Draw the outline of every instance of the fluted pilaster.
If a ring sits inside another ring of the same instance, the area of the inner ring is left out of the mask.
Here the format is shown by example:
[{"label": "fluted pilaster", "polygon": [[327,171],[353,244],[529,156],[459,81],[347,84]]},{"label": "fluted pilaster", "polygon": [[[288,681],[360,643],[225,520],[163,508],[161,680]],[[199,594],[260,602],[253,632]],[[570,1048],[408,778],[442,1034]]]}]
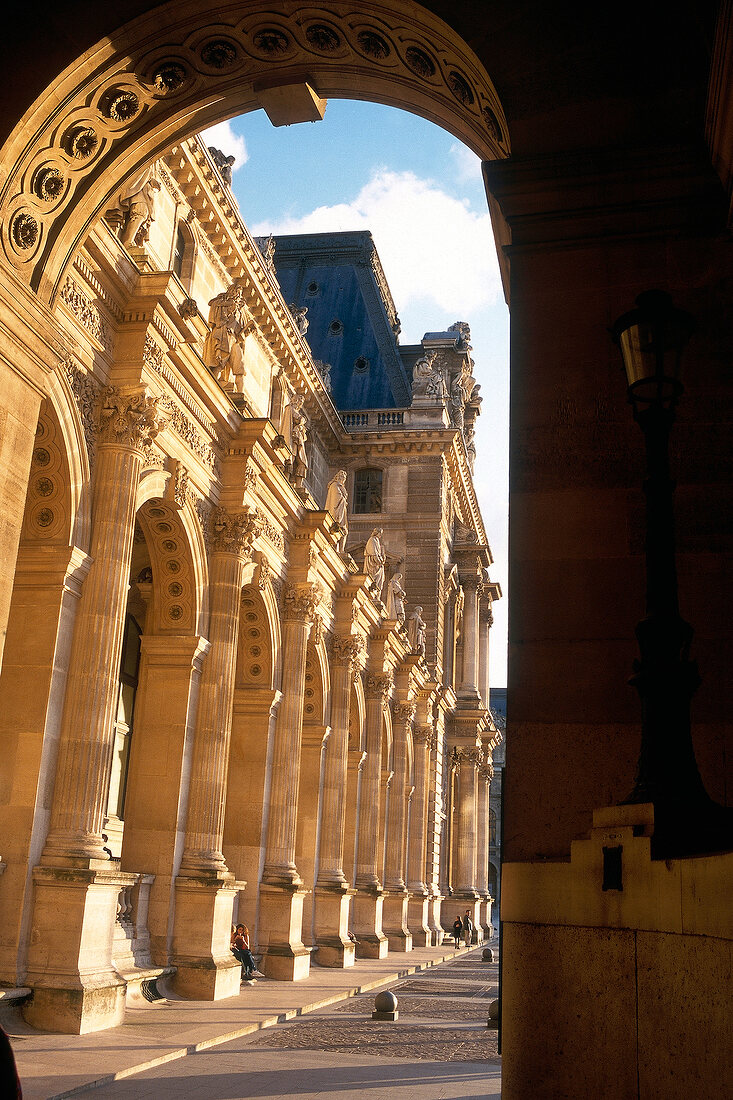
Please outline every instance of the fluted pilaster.
[{"label": "fluted pilaster", "polygon": [[289,584],[285,589],[283,619],[283,696],[276,723],[273,753],[271,789],[263,880],[274,885],[299,885],[301,881],[295,862],[298,788],[300,764],[307,642],[320,598],[320,590],[313,584]]},{"label": "fluted pilaster", "polygon": [[384,711],[392,685],[392,678],[386,674],[379,675],[369,674],[365,680],[366,708],[365,729],[366,755],[362,769],[356,867],[356,885],[360,888],[380,889],[378,844],[381,804],[381,781]]},{"label": "fluted pilaster", "polygon": [[392,890],[405,890],[405,840],[406,806],[409,760],[409,743],[416,707],[414,703],[406,702],[394,702],[393,707],[393,753],[394,761],[393,776],[389,794],[386,825],[387,835],[385,865],[385,888]]},{"label": "fluted pilaster", "polygon": [[479,648],[478,627],[478,595],[479,579],[477,575],[470,574],[462,579],[464,594],[463,640],[463,663],[459,693],[463,695],[478,696],[478,652]]},{"label": "fluted pilaster", "polygon": [[181,874],[220,872],[227,870],[222,851],[227,776],[231,730],[243,565],[251,557],[252,543],[259,530],[259,521],[248,511],[232,514],[219,507],[211,515],[211,548],[209,588],[210,614],[209,636],[210,650],[203,667],[198,706],[188,807],[185,846],[181,866]]},{"label": "fluted pilaster", "polygon": [[427,808],[428,802],[430,753],[434,743],[435,735],[432,725],[419,725],[413,729],[414,763],[414,789],[411,808],[408,859],[408,888],[415,893],[427,893],[425,874],[427,843]]},{"label": "fluted pilaster", "polygon": [[351,690],[355,671],[358,666],[364,643],[360,635],[334,635],[330,644],[331,685],[331,731],[326,748],[324,765],[319,863],[317,884],[321,886],[346,883],[343,868],[343,858],[348,757],[348,740]]},{"label": "fluted pilaster", "polygon": [[476,749],[459,750],[460,766],[458,778],[458,795],[457,852],[455,882],[458,892],[466,894],[474,894],[476,890],[477,834],[477,769],[481,761],[481,752]]},{"label": "fluted pilaster", "polygon": [[110,388],[101,393],[96,410],[98,441],[93,490],[91,553],[92,564],[82,590],[72,644],[48,838],[42,862],[47,863],[87,863],[91,859],[107,860],[101,835],[107,807],[122,641],[131,561],[138,482],[142,466],[142,448],[163,428],[155,400],[141,386],[122,389]]}]

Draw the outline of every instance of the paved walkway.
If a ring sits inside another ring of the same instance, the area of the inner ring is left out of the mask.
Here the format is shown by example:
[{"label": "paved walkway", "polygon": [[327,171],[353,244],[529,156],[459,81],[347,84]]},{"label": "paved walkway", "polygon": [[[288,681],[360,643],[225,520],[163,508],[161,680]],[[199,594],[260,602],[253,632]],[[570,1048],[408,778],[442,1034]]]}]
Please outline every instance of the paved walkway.
[{"label": "paved walkway", "polygon": [[[14,1044],[26,1100],[56,1100],[93,1089],[95,1100],[129,1100],[146,1097],[207,1098],[211,1100],[286,1096],[347,1098],[368,1089],[370,1100],[399,1091],[400,1100],[500,1096],[500,1072],[495,1030],[486,1027],[489,1000],[495,993],[497,964],[481,963],[481,949],[453,951],[446,946],[378,960],[360,960],[347,971],[314,967],[307,982],[291,983],[263,979],[253,986],[243,986],[238,997],[216,1002],[195,1002],[171,999],[130,1009],[123,1027],[85,1036],[62,1036],[36,1032],[15,1013],[3,1020]],[[398,1023],[372,1022],[373,991],[384,985],[396,991],[401,1002]]]}]

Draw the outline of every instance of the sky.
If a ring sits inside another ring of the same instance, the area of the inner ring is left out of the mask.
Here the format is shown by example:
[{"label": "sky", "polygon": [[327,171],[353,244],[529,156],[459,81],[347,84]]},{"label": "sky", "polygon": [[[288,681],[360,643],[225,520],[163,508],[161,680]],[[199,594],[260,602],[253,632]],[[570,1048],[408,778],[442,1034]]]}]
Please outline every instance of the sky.
[{"label": "sky", "polygon": [[368,103],[330,100],[322,122],[274,128],[262,110],[217,125],[204,133],[206,143],[236,157],[232,186],[244,221],[254,235],[370,229],[402,323],[401,344],[418,343],[425,332],[445,330],[458,319],[470,323],[476,377],[482,387],[483,405],[476,432],[477,458],[474,480],[494,560],[490,578],[500,583],[505,597],[494,605],[494,625],[491,632],[490,674],[492,687],[506,686],[508,457],[508,312],[503,298],[496,254],[478,158],[452,135],[422,118],[397,109]]}]

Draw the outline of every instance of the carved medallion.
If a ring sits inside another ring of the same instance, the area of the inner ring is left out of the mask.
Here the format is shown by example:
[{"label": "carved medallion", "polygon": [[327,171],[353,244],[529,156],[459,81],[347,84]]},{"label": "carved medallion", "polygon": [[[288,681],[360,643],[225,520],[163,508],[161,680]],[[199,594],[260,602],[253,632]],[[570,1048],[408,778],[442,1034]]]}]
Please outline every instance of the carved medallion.
[{"label": "carved medallion", "polygon": [[357,42],[359,46],[365,54],[377,60],[381,60],[387,58],[391,52],[390,46],[384,38],[375,31],[368,30],[359,32],[357,36]]},{"label": "carved medallion", "polygon": [[234,63],[237,57],[237,51],[233,43],[223,39],[216,39],[205,44],[201,51],[201,58],[205,65],[219,70],[231,67]]},{"label": "carved medallion", "polygon": [[310,45],[319,50],[325,52],[332,52],[338,49],[341,45],[341,41],[338,35],[329,27],[323,24],[315,23],[307,27],[306,32],[306,37]]},{"label": "carved medallion", "polygon": [[475,98],[472,90],[468,82],[461,74],[452,69],[448,74],[447,81],[450,88],[453,93],[465,106],[469,106],[473,104]]},{"label": "carved medallion", "polygon": [[254,35],[253,40],[254,46],[262,53],[270,56],[274,56],[288,52],[290,45],[290,41],[285,33],[276,28],[269,28],[258,32]]},{"label": "carved medallion", "polygon": [[63,140],[63,145],[69,155],[75,159],[87,159],[94,153],[99,144],[99,139],[94,129],[90,127],[73,127],[65,133]]},{"label": "carved medallion", "polygon": [[108,117],[114,121],[123,123],[132,120],[140,111],[140,102],[136,94],[130,91],[117,89],[109,96],[105,105],[105,110]]},{"label": "carved medallion", "polygon": [[24,250],[32,249],[36,243],[39,235],[39,226],[37,220],[27,213],[19,213],[13,220],[11,226],[11,233],[12,239],[17,248]]},{"label": "carved medallion", "polygon": [[51,202],[60,197],[63,192],[65,184],[65,180],[60,170],[54,167],[47,167],[40,170],[34,178],[33,189],[37,196],[46,202]]},{"label": "carved medallion", "polygon": [[180,89],[186,81],[187,72],[184,66],[177,62],[167,62],[156,69],[153,78],[153,84],[157,91],[164,94],[174,92]]},{"label": "carved medallion", "polygon": [[409,47],[406,52],[405,57],[408,67],[418,75],[427,79],[434,76],[436,71],[436,65],[430,56],[424,51],[416,47]]}]

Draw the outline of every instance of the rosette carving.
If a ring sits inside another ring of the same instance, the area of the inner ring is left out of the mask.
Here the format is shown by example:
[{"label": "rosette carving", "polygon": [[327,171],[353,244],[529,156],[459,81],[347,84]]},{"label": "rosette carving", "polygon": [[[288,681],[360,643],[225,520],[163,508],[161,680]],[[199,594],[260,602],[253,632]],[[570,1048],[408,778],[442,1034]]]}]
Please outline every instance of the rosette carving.
[{"label": "rosette carving", "polygon": [[316,610],[321,600],[321,588],[315,584],[296,584],[290,583],[286,585],[283,600],[284,605],[283,616],[285,620],[313,623],[316,615]]},{"label": "rosette carving", "polygon": [[113,386],[101,392],[97,409],[97,422],[99,442],[126,446],[141,450],[157,436],[167,422],[161,412],[158,400],[150,396],[144,388],[120,389]]},{"label": "rosette carving", "polygon": [[249,560],[252,553],[252,545],[260,530],[260,524],[255,512],[245,511],[233,514],[225,509],[220,507],[213,510],[210,521],[211,533],[211,546],[213,551],[235,554],[242,556]]}]

